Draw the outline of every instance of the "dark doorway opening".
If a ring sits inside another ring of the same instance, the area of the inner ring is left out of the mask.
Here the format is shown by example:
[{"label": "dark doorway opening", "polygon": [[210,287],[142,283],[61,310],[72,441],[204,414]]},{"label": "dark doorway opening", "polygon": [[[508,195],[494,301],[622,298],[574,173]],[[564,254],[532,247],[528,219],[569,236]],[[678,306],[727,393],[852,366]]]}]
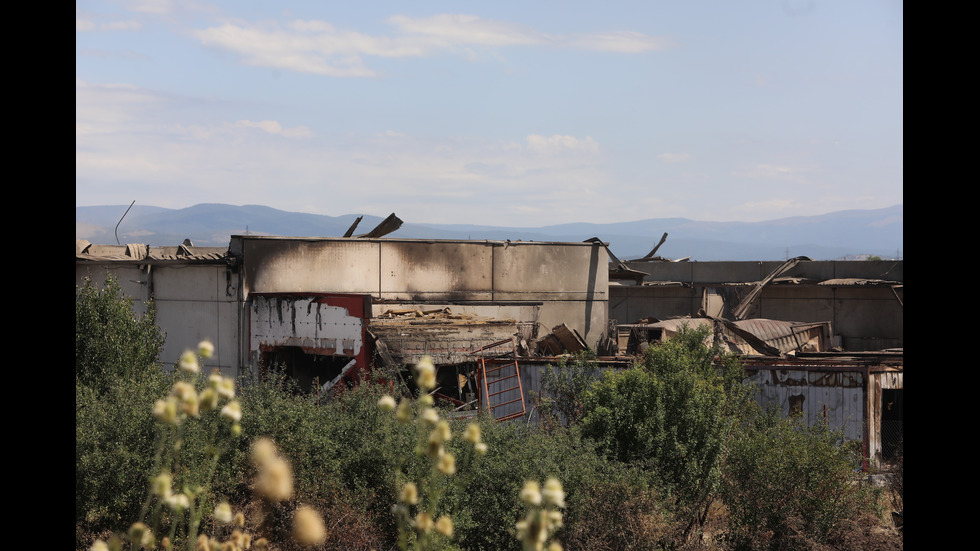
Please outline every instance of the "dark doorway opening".
[{"label": "dark doorway opening", "polygon": [[354,358],[343,356],[311,354],[305,353],[301,347],[283,346],[263,350],[261,354],[261,367],[260,376],[264,379],[275,371],[292,379],[296,384],[297,392],[303,394],[313,392],[329,390],[328,385],[341,374],[344,368],[352,362]]},{"label": "dark doorway opening", "polygon": [[903,425],[904,419],[903,414],[904,404],[903,389],[882,389],[881,416],[881,428],[882,458],[887,461],[895,458],[896,451],[903,436]]}]

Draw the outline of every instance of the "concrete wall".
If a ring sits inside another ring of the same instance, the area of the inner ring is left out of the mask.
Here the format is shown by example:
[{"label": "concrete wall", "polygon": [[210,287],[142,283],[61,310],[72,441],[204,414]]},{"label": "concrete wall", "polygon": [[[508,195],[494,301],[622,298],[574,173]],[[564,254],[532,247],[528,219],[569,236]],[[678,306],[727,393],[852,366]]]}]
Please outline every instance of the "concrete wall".
[{"label": "concrete wall", "polygon": [[385,303],[461,304],[487,301],[540,303],[537,320],[548,330],[562,322],[577,329],[593,346],[605,328],[608,308],[608,254],[603,247],[589,243],[458,241],[275,238],[252,236],[232,236],[231,254],[240,254],[244,270],[243,299],[247,300],[249,293],[288,293],[321,292],[370,294],[376,302],[375,311],[383,309]]},{"label": "concrete wall", "polygon": [[[831,321],[834,334],[839,335],[844,349],[855,351],[903,347],[903,310],[904,290],[886,285],[866,286],[862,285],[830,286],[806,283],[771,285],[765,287],[749,317],[808,322]],[[678,285],[611,285],[609,301],[609,318],[622,323],[631,323],[646,316],[661,319],[695,314],[704,304],[708,313],[732,319],[731,311],[752,288],[747,285],[726,285],[732,283],[748,283],[760,281],[779,266],[781,262],[733,262],[643,263],[635,262],[630,267],[652,274],[645,281],[678,282]],[[782,277],[801,277],[819,281],[844,278],[885,279],[901,282],[903,277],[903,261],[819,261],[801,263]]]},{"label": "concrete wall", "polygon": [[[719,261],[715,262],[627,262],[628,267],[650,274],[643,281],[674,281],[692,283],[731,283],[760,281],[783,263],[778,261]],[[904,261],[802,261],[781,277],[802,277],[821,280],[841,278],[879,279],[904,282]]]},{"label": "concrete wall", "polygon": [[239,361],[236,277],[232,278],[230,288],[225,264],[187,264],[176,262],[167,265],[120,262],[76,262],[76,285],[81,285],[84,277],[89,277],[99,285],[103,285],[107,272],[115,276],[125,294],[134,299],[134,310],[141,316],[146,310],[145,304],[152,295],[156,312],[156,324],[164,333],[165,341],[160,360],[165,367],[173,366],[185,349],[194,349],[201,340],[208,339],[215,345],[215,355],[202,363],[202,368],[206,373],[216,366],[224,375],[237,376]]}]

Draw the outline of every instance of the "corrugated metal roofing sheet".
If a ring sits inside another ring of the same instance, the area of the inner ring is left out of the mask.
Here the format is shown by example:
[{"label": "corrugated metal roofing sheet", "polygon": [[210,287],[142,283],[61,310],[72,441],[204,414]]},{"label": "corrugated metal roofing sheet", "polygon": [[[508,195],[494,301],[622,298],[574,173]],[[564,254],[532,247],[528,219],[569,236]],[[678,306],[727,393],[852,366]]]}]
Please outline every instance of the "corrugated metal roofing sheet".
[{"label": "corrugated metal roofing sheet", "polygon": [[111,245],[96,245],[84,240],[76,240],[76,260],[98,262],[170,261],[177,262],[224,262],[228,255],[228,247],[198,247],[182,245],[175,247],[150,246],[143,244]]}]

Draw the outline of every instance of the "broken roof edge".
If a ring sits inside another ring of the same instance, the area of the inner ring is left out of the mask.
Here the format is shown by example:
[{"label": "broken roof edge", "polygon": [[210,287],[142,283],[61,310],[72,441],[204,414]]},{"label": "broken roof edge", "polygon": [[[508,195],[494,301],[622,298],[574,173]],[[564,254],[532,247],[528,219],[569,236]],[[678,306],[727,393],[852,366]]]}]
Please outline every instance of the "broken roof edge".
[{"label": "broken roof edge", "polygon": [[76,239],[76,261],[91,262],[127,262],[143,264],[149,264],[157,262],[212,263],[218,263],[225,262],[228,257],[228,247],[211,247],[180,245],[174,246],[154,246],[142,244],[108,245],[93,244],[85,240]]},{"label": "broken roof edge", "polygon": [[500,240],[482,239],[451,239],[417,238],[387,237],[368,238],[316,236],[287,236],[265,235],[231,235],[232,240],[277,241],[301,241],[320,242],[333,241],[346,243],[359,242],[367,242],[390,243],[398,242],[421,243],[450,243],[473,244],[489,244],[497,246],[544,245],[553,245],[591,247],[597,246],[597,244],[585,242],[567,241]]},{"label": "broken roof edge", "polygon": [[[799,277],[787,277],[774,279],[768,284],[774,286],[814,286],[839,287],[864,286],[868,287],[879,286],[901,287],[905,284],[900,281],[860,278],[833,278],[825,280]],[[639,285],[633,284],[628,281],[618,282],[609,281],[611,286],[615,285],[630,287],[657,287],[670,286],[693,287],[748,287],[757,286],[761,281],[723,281],[701,282],[658,280],[646,280]]]}]

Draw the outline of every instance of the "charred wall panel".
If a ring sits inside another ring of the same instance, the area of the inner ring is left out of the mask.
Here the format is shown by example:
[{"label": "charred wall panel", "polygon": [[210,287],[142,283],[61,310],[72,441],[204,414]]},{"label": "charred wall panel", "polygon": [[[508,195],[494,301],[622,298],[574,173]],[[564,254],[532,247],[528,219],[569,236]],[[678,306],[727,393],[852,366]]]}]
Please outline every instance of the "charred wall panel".
[{"label": "charred wall panel", "polygon": [[511,243],[495,246],[493,250],[493,287],[495,300],[554,300],[601,301],[605,303],[608,299],[608,255],[604,247],[592,244],[558,244]]},{"label": "charred wall panel", "polygon": [[832,288],[813,285],[782,285],[778,284],[765,287],[759,299],[759,306],[755,311],[758,317],[764,318],[805,322],[825,321],[834,319],[834,292]]},{"label": "charred wall panel", "polygon": [[277,240],[245,239],[244,260],[247,288],[248,293],[348,293],[380,295],[379,268],[380,243],[375,241],[353,240]]},{"label": "charred wall panel", "polygon": [[380,295],[382,299],[414,301],[451,300],[484,301],[493,299],[492,263],[493,256],[491,244],[483,242],[464,243],[460,242],[385,242],[381,244],[380,265]]},{"label": "charred wall panel", "polygon": [[620,324],[631,323],[643,318],[652,317],[659,319],[666,319],[673,316],[685,316],[697,311],[700,300],[695,298],[693,289],[685,286],[624,286],[612,285],[610,289],[610,307],[609,318],[617,320]]},{"label": "charred wall panel", "polygon": [[890,287],[884,286],[874,287],[835,287],[835,328],[839,333],[852,337],[866,338],[871,337],[903,339],[903,308],[896,298]]},{"label": "charred wall panel", "polygon": [[354,360],[349,377],[356,376],[356,371],[367,367],[368,361],[365,317],[370,315],[370,301],[363,295],[322,294],[312,296],[282,294],[278,295],[251,295],[249,313],[249,353],[251,364],[260,369],[271,367],[263,364],[263,358],[293,359],[296,366],[286,366],[290,369],[300,365],[305,370],[318,359],[322,359],[324,380],[317,381],[321,385],[341,373],[341,368]]}]

